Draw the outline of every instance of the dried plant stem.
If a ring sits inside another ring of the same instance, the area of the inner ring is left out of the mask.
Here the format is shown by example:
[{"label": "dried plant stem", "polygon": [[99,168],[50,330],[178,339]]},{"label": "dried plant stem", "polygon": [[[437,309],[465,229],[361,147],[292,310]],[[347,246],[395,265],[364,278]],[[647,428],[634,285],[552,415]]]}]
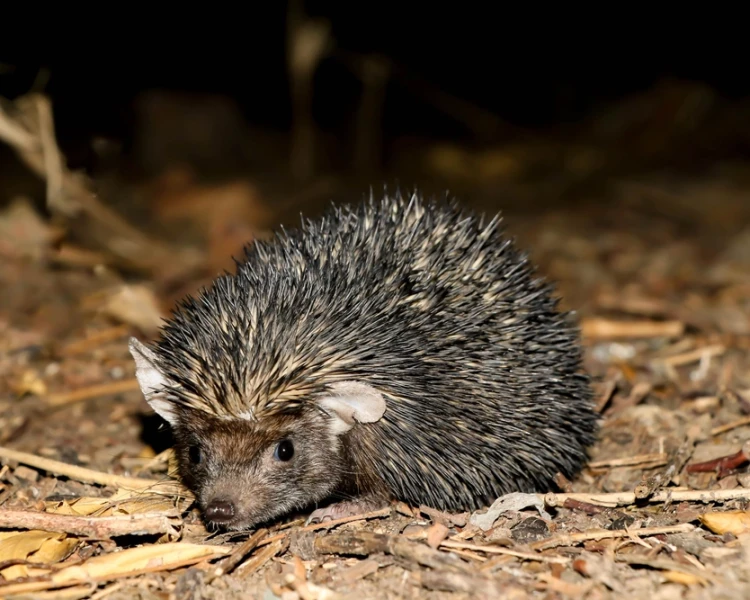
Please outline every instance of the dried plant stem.
[{"label": "dried plant stem", "polygon": [[741,427],[746,425],[750,425],[750,416],[747,416],[720,426],[714,427],[711,431],[711,436],[716,436],[736,428]]},{"label": "dried plant stem", "polygon": [[564,564],[568,564],[570,560],[564,557],[543,556],[543,555],[531,552],[526,552],[514,550],[497,546],[481,545],[454,541],[452,540],[444,540],[439,546],[450,549],[461,549],[470,550],[492,554],[500,554],[527,560],[549,563]]},{"label": "dried plant stem", "polygon": [[42,457],[34,454],[18,451],[0,446],[0,459],[12,460],[47,472],[59,476],[63,476],[84,483],[118,487],[132,491],[146,491],[168,495],[186,496],[186,491],[174,481],[137,478],[110,474]]},{"label": "dried plant stem", "polygon": [[[308,525],[295,530],[303,532],[314,531],[321,529],[328,529],[333,528],[339,525],[355,521],[386,517],[390,516],[391,512],[391,507],[386,508],[357,515],[354,515],[334,520]],[[284,539],[290,534],[290,530],[267,538],[259,542],[257,545],[262,546]]]},{"label": "dried plant stem", "polygon": [[138,381],[134,378],[125,380],[98,384],[63,393],[48,395],[48,404],[55,406],[59,406],[76,402],[87,400],[92,398],[139,390]]},{"label": "dried plant stem", "polygon": [[261,541],[268,535],[268,530],[264,528],[256,531],[244,542],[236,547],[229,556],[223,559],[216,565],[216,569],[208,575],[207,580],[210,581],[227,573],[229,573],[240,564],[245,556],[258,546]]},{"label": "dried plant stem", "polygon": [[131,327],[124,325],[111,327],[94,333],[82,339],[76,340],[65,345],[61,349],[61,353],[67,355],[84,353],[102,344],[122,338],[128,335]]},{"label": "dried plant stem", "polygon": [[[650,503],[687,501],[698,502],[721,502],[734,499],[750,499],[750,488],[737,488],[725,490],[686,490],[682,489],[672,490],[665,489],[656,492],[647,499]],[[616,493],[588,494],[584,493],[563,493],[559,494],[549,493],[543,496],[546,505],[552,507],[562,506],[568,498],[596,505],[611,507],[633,505],[636,501],[636,496],[634,492],[620,492]]]},{"label": "dried plant stem", "polygon": [[246,577],[259,569],[275,556],[284,550],[285,544],[283,540],[279,540],[266,546],[251,557],[246,561],[237,567],[235,572],[236,576],[242,578]]},{"label": "dried plant stem", "polygon": [[646,454],[623,458],[598,461],[589,463],[589,467],[594,469],[608,467],[638,466],[647,463],[651,463],[666,464],[668,456],[664,453],[655,453],[651,454]]},{"label": "dried plant stem", "polygon": [[573,546],[585,541],[629,537],[634,535],[639,537],[643,537],[657,535],[679,533],[687,533],[693,531],[696,527],[688,523],[685,523],[674,526],[658,527],[650,527],[638,529],[608,530],[601,529],[579,533],[561,535],[549,539],[541,540],[530,545],[532,549],[540,551],[560,546]]},{"label": "dried plant stem", "polygon": [[671,367],[683,366],[700,360],[706,358],[710,358],[723,354],[726,350],[725,346],[717,344],[703,347],[679,354],[659,359]]},{"label": "dried plant stem", "polygon": [[64,533],[83,536],[98,539],[108,539],[112,537],[126,535],[145,535],[168,534],[172,536],[177,534],[176,523],[175,519],[164,513],[148,513],[100,517],[81,516],[20,510],[0,510],[0,529],[25,529]]},{"label": "dried plant stem", "polygon": [[582,321],[582,333],[583,337],[591,339],[632,338],[677,337],[684,333],[684,323],[677,321],[651,321],[647,320],[631,321],[617,321],[601,318],[589,318]]}]

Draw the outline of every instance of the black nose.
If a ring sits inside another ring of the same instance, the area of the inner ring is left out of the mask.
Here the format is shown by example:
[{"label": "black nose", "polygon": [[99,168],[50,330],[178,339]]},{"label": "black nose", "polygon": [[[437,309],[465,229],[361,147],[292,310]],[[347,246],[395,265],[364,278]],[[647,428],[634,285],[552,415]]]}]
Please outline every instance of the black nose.
[{"label": "black nose", "polygon": [[215,499],[210,501],[205,510],[205,515],[208,520],[218,523],[222,523],[230,521],[235,516],[235,508],[233,503],[227,500],[219,499]]}]

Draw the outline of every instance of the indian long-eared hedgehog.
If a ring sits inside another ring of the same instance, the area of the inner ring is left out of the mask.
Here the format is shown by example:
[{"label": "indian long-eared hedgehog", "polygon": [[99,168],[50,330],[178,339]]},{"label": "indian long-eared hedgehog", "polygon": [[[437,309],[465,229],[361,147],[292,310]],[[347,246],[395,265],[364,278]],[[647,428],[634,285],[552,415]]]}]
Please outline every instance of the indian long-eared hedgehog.
[{"label": "indian long-eared hedgehog", "polygon": [[299,230],[280,230],[272,241],[257,241],[248,247],[235,275],[225,274],[198,295],[183,301],[163,328],[161,337],[151,349],[133,338],[130,343],[140,385],[149,404],[173,429],[180,477],[195,496],[208,524],[243,530],[328,500],[339,501],[312,513],[312,519],[337,518],[396,499],[449,511],[477,510],[505,493],[548,491],[557,472],[573,478],[584,465],[598,429],[589,380],[583,372],[579,330],[571,314],[560,310],[552,288],[505,234],[499,216],[488,220],[451,202],[425,201],[416,193],[410,197],[388,194],[353,207],[335,207],[318,220],[304,220]]}]

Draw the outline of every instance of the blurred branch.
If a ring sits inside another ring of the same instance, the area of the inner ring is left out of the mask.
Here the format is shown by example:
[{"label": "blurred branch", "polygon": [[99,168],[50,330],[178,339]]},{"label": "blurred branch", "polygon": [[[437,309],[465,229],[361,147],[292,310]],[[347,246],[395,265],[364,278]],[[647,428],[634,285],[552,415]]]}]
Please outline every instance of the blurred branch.
[{"label": "blurred branch", "polygon": [[363,57],[359,76],[363,85],[363,95],[357,117],[355,143],[355,167],[362,172],[370,171],[373,165],[381,161],[382,131],[382,120],[387,84],[390,78],[391,64],[387,59],[377,55],[367,55]]},{"label": "blurred branch", "polygon": [[314,174],[315,140],[315,125],[312,110],[314,88],[313,83],[315,73],[322,59],[329,51],[332,43],[330,22],[322,19],[313,19],[306,17],[300,0],[292,0],[289,5],[287,20],[287,64],[290,81],[292,110],[291,169],[293,177],[304,180],[309,179]]},{"label": "blurred branch", "polygon": [[171,264],[178,260],[189,268],[198,265],[201,260],[197,253],[175,250],[148,238],[108,207],[102,204],[92,190],[92,185],[85,175],[71,172],[67,167],[55,139],[54,123],[50,101],[40,94],[29,94],[12,103],[0,102],[0,139],[12,147],[22,162],[34,173],[46,181],[46,202],[51,213],[68,221],[82,219],[87,221],[86,232],[117,261],[136,269],[150,271],[159,270],[164,263]]},{"label": "blurred branch", "polygon": [[[480,139],[491,139],[502,133],[519,133],[519,129],[513,126],[492,112],[473,103],[444,91],[437,86],[392,59],[385,57],[377,57],[382,69],[386,68],[390,74],[413,93],[431,104],[440,111],[463,124],[468,128]],[[338,59],[366,84],[367,70],[367,63],[370,57],[340,49],[336,49],[334,56]]]}]

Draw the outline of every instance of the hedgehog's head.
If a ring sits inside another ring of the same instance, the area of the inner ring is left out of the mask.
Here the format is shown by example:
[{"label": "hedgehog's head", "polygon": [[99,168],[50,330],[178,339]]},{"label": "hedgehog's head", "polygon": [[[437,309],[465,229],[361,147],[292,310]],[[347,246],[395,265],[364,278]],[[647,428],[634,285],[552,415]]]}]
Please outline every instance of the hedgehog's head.
[{"label": "hedgehog's head", "polygon": [[185,404],[168,391],[175,386],[161,368],[154,352],[133,338],[129,347],[136,364],[136,375],[144,395],[151,407],[171,425],[176,440],[175,451],[182,481],[195,495],[209,525],[237,530],[249,528],[322,500],[334,492],[351,467],[341,439],[358,423],[374,423],[385,413],[385,400],[381,394],[366,384],[352,381],[341,381],[325,387],[327,391],[290,414],[278,413],[255,418],[252,414],[236,416],[216,415]]}]

